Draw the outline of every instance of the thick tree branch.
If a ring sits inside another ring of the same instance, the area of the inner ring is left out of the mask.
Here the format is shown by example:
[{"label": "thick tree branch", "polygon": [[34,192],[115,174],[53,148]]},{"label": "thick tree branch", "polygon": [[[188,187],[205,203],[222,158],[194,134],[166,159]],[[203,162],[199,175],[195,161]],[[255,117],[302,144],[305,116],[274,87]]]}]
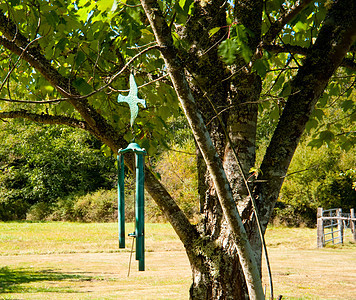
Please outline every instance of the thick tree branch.
[{"label": "thick tree branch", "polygon": [[[73,87],[70,81],[62,76],[41,53],[39,47],[30,47],[24,52],[26,45],[23,48],[19,46],[20,42],[16,42],[17,38],[22,42],[24,38],[20,38],[22,34],[17,33],[15,40],[11,41],[4,37],[0,37],[0,44],[12,52],[18,55],[22,55],[24,60],[28,62],[31,66],[41,73],[46,80],[53,86],[66,98],[67,98],[69,103],[73,105],[86,121],[93,131],[97,131],[96,126],[97,123],[95,119],[103,119],[95,110],[92,106],[89,105],[86,99],[80,101],[73,99],[73,95],[80,96],[79,92]],[[4,30],[2,24],[4,16],[0,14],[0,30]]]},{"label": "thick tree branch", "polygon": [[335,71],[338,68],[349,49],[356,39],[356,2],[353,0],[339,0],[334,3],[326,18],[315,43],[308,52],[303,65],[299,70],[292,82],[292,90],[261,165],[261,174],[258,179],[261,180],[267,180],[267,183],[257,184],[256,194],[259,198],[260,202],[260,215],[264,216],[264,222],[266,225],[270,217],[282,183],[296,148],[311,114],[318,99],[324,90]]},{"label": "thick tree branch", "polygon": [[248,287],[251,299],[264,299],[264,295],[259,272],[253,252],[233,198],[230,186],[223,168],[222,163],[214,147],[201,115],[197,108],[195,101],[185,77],[183,68],[181,62],[177,56],[177,52],[173,45],[173,42],[169,28],[156,0],[140,0],[153,30],[158,43],[170,76],[179,100],[182,106],[184,111],[212,178],[222,207],[227,220],[236,239],[236,245],[240,260]]},{"label": "thick tree branch", "polygon": [[0,101],[16,103],[33,104],[47,104],[58,103],[66,100],[68,99],[62,99],[64,98],[59,99],[43,100],[37,100],[39,101],[33,100],[24,100],[14,99],[0,98]]},{"label": "thick tree branch", "polygon": [[302,1],[297,1],[292,7],[291,9],[282,14],[278,20],[271,24],[270,28],[262,38],[263,44],[270,44],[276,37],[286,24],[287,24],[292,20],[305,8],[313,1],[311,0],[300,0]]},{"label": "thick tree branch", "polygon": [[80,120],[72,118],[65,116],[57,116],[46,114],[40,114],[32,113],[26,110],[18,110],[16,111],[10,111],[4,112],[0,111],[0,119],[13,119],[20,118],[25,119],[39,123],[46,124],[54,124],[70,126],[70,127],[83,129],[90,132],[90,128],[85,121]]}]

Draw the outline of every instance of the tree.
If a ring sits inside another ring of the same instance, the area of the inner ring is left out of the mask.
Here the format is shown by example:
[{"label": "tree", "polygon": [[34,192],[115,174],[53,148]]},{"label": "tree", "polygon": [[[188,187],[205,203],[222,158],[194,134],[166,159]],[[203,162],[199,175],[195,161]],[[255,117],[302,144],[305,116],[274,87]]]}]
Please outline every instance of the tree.
[{"label": "tree", "polygon": [[[199,189],[202,217],[198,224],[191,224],[178,206],[150,169],[146,167],[146,188],[168,219],[184,245],[192,268],[193,280],[190,293],[192,299],[264,299],[260,276],[262,248],[261,241],[298,142],[306,128],[318,125],[312,113],[320,97],[328,102],[328,95],[322,95],[331,78],[337,74],[339,90],[330,93],[340,92],[340,99],[351,112],[350,121],[355,119],[355,103],[345,97],[352,88],[355,68],[353,45],[356,37],[356,4],[354,0],[322,1],[252,1],[248,0],[224,1],[189,0],[175,1],[143,0],[139,1],[78,1],[73,4],[64,0],[52,1],[28,1],[12,0],[10,4],[1,4],[0,24],[3,67],[1,91],[4,99],[10,103],[0,114],[0,118],[24,118],[48,124],[62,124],[87,130],[108,146],[115,153],[135,135],[152,154],[157,146],[157,141],[163,142],[167,130],[166,119],[179,113],[179,105],[186,116],[195,139],[198,151]],[[116,101],[117,93],[127,86],[129,69],[135,73],[141,95],[146,97],[148,105],[131,131],[128,125],[128,116]],[[270,119],[278,119],[260,167],[255,165],[256,133],[259,113],[264,109],[271,110]],[[332,139],[331,131],[327,130],[319,139]],[[124,163],[133,166],[129,156]],[[256,176],[248,175],[252,167]],[[340,126],[338,134],[343,135],[344,131]]]},{"label": "tree", "polygon": [[62,126],[35,125],[34,123],[18,120],[0,124],[0,174],[0,220],[25,219],[29,207],[40,202],[49,204],[53,204],[59,198],[63,199],[69,196],[80,195],[100,189],[111,189],[116,185],[114,159],[101,155],[100,150],[101,143],[88,133]]},{"label": "tree", "polygon": [[276,204],[274,212],[277,222],[280,221],[290,226],[297,226],[303,224],[311,227],[315,227],[317,220],[317,208],[322,206],[325,210],[338,207],[345,211],[356,206],[356,192],[353,187],[353,183],[356,179],[356,172],[353,168],[356,166],[355,147],[351,151],[347,152],[332,144],[328,145],[324,145],[317,149],[311,149],[307,145],[311,138],[307,136],[301,140],[289,168],[288,175],[285,180],[281,189],[279,199]]}]

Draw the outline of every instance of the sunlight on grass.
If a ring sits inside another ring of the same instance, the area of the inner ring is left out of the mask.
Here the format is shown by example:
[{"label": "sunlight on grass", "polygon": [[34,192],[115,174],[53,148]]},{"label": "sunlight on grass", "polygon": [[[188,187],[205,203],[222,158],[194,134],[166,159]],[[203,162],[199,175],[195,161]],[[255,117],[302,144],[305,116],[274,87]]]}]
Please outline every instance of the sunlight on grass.
[{"label": "sunlight on grass", "polygon": [[[88,252],[112,252],[130,251],[131,243],[131,238],[127,238],[127,245],[126,249],[119,249],[118,244],[118,228],[116,223],[80,223],[58,222],[49,222],[39,223],[23,222],[19,223],[11,222],[7,223],[1,222],[0,227],[1,234],[0,239],[0,255],[33,254],[67,253]],[[146,251],[175,250],[179,250],[183,249],[181,244],[171,226],[166,224],[146,224]],[[134,224],[126,224],[126,233],[134,231]]]}]

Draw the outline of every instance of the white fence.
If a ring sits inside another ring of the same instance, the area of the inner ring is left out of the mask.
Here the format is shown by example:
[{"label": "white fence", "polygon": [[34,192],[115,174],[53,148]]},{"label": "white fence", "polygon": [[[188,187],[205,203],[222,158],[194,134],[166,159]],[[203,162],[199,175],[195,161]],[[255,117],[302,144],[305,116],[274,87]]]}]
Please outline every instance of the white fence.
[{"label": "white fence", "polygon": [[342,244],[344,241],[344,229],[350,228],[353,236],[353,240],[356,241],[356,222],[355,213],[354,209],[350,209],[350,213],[343,213],[341,208],[325,210],[322,208],[318,208],[317,215],[317,247],[320,248],[324,247],[327,243],[338,244]]}]

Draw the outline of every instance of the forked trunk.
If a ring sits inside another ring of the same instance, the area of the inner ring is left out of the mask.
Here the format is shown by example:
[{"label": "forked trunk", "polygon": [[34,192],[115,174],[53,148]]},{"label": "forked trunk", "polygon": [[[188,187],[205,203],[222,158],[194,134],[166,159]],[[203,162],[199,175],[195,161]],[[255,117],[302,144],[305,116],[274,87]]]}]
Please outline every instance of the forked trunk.
[{"label": "forked trunk", "polygon": [[[203,158],[198,154],[197,164],[200,172],[199,183],[200,202],[203,218],[198,226],[200,237],[194,245],[198,250],[187,250],[192,269],[193,281],[190,290],[190,299],[249,299],[248,291],[232,235],[225,219],[212,181],[209,174],[206,170]],[[216,120],[211,122],[205,121],[211,124],[208,128],[219,155],[223,161],[225,170],[233,192],[235,201],[240,213],[246,221],[245,226],[249,236],[259,268],[261,268],[261,244],[254,217],[252,215],[251,205],[245,183],[241,175],[240,168],[231,148],[239,149],[239,159],[244,173],[248,174],[250,168],[254,166],[255,158],[255,145],[257,114],[257,106],[245,104],[244,102],[255,102],[259,95],[260,89],[260,80],[256,77],[249,74],[246,78],[243,95],[236,92],[237,96],[232,102],[232,107],[228,113],[224,115],[225,122],[232,144],[230,145],[225,136],[220,134],[215,134],[217,127],[222,125]],[[207,111],[202,113],[206,116],[209,115]]]}]

